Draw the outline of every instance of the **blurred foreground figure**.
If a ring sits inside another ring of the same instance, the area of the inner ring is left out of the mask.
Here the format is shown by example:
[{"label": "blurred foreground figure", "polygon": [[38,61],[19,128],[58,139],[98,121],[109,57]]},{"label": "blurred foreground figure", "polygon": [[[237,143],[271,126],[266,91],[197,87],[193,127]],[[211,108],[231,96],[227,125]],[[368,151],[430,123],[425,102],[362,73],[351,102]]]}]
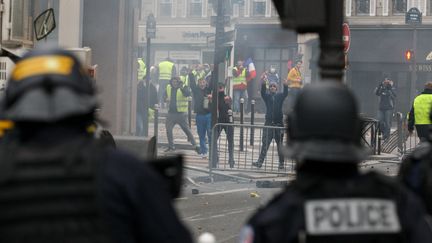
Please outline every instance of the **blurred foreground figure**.
[{"label": "blurred foreground figure", "polygon": [[171,204],[171,199],[164,187],[165,181],[147,164],[130,155],[99,144],[87,130],[94,122],[94,112],[97,105],[93,85],[75,57],[66,51],[58,50],[37,50],[31,52],[18,62],[12,74],[2,105],[2,112],[5,118],[14,122],[13,139],[0,146],[0,242],[64,243],[117,242],[191,242],[190,235],[179,221]]},{"label": "blurred foreground figure", "polygon": [[[403,159],[399,172],[398,178],[409,188],[413,190],[423,201],[426,207],[429,214],[432,215],[432,142],[430,133],[430,129],[427,136],[426,134],[427,139],[423,142],[411,153]],[[432,111],[429,114],[430,119],[432,120]]]},{"label": "blurred foreground figure", "polygon": [[305,88],[300,94],[294,107],[294,111],[288,117],[288,155],[297,161],[297,178],[286,187],[284,191],[252,217],[241,233],[241,242],[333,242],[365,242],[432,242],[432,234],[423,205],[416,196],[392,179],[373,172],[363,174],[359,172],[357,164],[368,154],[360,145],[361,133],[361,125],[355,100],[353,96],[343,85],[335,83],[325,83]]}]

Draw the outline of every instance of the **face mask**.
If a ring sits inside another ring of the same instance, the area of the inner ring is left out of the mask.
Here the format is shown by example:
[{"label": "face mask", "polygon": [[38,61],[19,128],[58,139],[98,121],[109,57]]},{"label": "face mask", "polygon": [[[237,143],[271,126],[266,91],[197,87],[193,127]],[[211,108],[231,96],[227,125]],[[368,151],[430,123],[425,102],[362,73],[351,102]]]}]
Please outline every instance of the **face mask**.
[{"label": "face mask", "polygon": [[275,73],[276,70],[273,68],[271,68],[270,71],[271,73]]}]

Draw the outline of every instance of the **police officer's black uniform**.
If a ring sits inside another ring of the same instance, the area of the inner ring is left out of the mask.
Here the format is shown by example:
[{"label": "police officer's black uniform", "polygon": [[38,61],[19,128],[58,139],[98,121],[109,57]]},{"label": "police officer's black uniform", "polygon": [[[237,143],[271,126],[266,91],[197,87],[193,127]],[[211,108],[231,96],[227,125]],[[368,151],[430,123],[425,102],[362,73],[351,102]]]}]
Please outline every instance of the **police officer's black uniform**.
[{"label": "police officer's black uniform", "polygon": [[81,243],[88,242],[192,242],[190,235],[177,218],[167,191],[161,189],[165,181],[145,163],[128,154],[101,145],[85,130],[94,120],[94,112],[96,105],[93,85],[84,73],[76,57],[65,51],[59,50],[40,50],[31,52],[18,62],[12,74],[2,106],[2,111],[6,118],[15,122],[14,137],[0,147],[0,242],[34,242],[38,243],[61,242]]},{"label": "police officer's black uniform", "polygon": [[357,114],[357,106],[351,93],[343,85],[330,83],[305,88],[296,101],[293,113],[289,115],[288,126],[289,146],[287,154],[297,161],[297,179],[288,185],[284,192],[272,200],[266,207],[259,210],[248,222],[241,234],[241,242],[398,242],[432,242],[431,228],[427,223],[423,205],[414,195],[394,180],[375,173],[360,174],[356,164],[366,155],[360,144],[360,121]]},{"label": "police officer's black uniform", "polygon": [[[430,132],[430,127],[425,129],[427,130],[426,140],[421,143],[417,146],[415,150],[407,156],[404,157],[400,167],[398,177],[401,181],[404,184],[410,189],[416,193],[422,200],[429,214],[432,215],[432,138]],[[432,109],[429,115],[432,119]]]}]

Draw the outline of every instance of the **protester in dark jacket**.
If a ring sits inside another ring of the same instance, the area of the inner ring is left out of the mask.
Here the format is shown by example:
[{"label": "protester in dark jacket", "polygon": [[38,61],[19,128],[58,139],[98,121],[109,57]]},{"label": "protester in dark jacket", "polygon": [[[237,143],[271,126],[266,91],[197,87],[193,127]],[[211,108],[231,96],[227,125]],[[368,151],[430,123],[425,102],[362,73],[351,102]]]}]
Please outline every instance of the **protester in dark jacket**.
[{"label": "protester in dark jacket", "polygon": [[[225,94],[225,84],[219,81],[218,86],[218,98],[217,96],[218,102],[218,123],[227,123],[225,124],[233,123],[231,106],[232,102],[231,97]],[[229,162],[230,168],[233,168],[235,163],[234,158],[234,130],[232,126],[228,125],[219,125],[216,129],[216,136],[214,140],[215,142],[219,138],[221,131],[224,130],[227,136],[228,144]],[[216,160],[214,160],[213,167],[215,167],[218,162],[218,156],[216,156]]]},{"label": "protester in dark jacket", "polygon": [[137,118],[136,116],[137,122],[136,121],[137,127],[137,136],[144,136],[144,123],[145,103],[149,101],[150,102],[148,108],[148,117],[147,122],[149,122],[152,115],[154,111],[154,106],[158,103],[157,92],[156,88],[155,87],[151,82],[150,85],[150,90],[149,92],[150,96],[148,100],[147,100],[146,96],[147,92],[147,87],[145,81],[139,81],[137,87]]},{"label": "protester in dark jacket", "polygon": [[282,105],[284,100],[288,94],[288,87],[285,82],[283,88],[283,93],[277,93],[278,85],[277,83],[273,82],[269,84],[269,92],[267,92],[266,85],[263,81],[261,89],[261,94],[262,98],[266,105],[265,126],[278,127],[274,129],[268,128],[263,128],[262,146],[260,154],[257,162],[253,162],[252,165],[259,168],[261,167],[264,161],[269,147],[272,140],[275,139],[277,146],[279,158],[279,169],[284,169],[284,158],[281,151],[283,142],[283,129],[281,129],[283,126],[283,118]]},{"label": "protester in dark jacket", "polygon": [[197,131],[199,136],[200,144],[200,149],[199,153],[203,158],[207,158],[208,149],[206,143],[206,133],[207,135],[208,141],[211,141],[211,114],[209,104],[211,96],[211,89],[208,87],[207,82],[204,78],[198,79],[198,87],[197,85],[193,73],[189,73],[190,86],[193,94],[194,110],[196,114],[196,119]]},{"label": "protester in dark jacket", "polygon": [[383,134],[383,140],[389,139],[391,126],[395,100],[396,96],[396,93],[393,86],[393,81],[386,77],[383,82],[379,84],[375,91],[375,94],[380,97],[378,116],[378,120],[380,121],[380,128]]}]

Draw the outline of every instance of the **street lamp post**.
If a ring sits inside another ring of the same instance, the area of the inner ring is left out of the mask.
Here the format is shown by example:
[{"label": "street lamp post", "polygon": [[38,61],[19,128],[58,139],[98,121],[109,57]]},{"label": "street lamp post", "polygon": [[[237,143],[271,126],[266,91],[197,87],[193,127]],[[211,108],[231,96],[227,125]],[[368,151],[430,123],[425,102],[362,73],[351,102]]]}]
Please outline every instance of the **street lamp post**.
[{"label": "street lamp post", "polygon": [[422,22],[422,14],[419,10],[418,8],[413,7],[408,10],[405,16],[405,22],[406,24],[410,24],[413,28],[413,44],[412,42],[413,51],[412,60],[411,71],[410,100],[414,100],[416,94],[417,72],[417,63],[416,59],[417,53],[417,25],[420,25]]},{"label": "street lamp post", "polygon": [[224,56],[221,49],[223,43],[224,33],[224,9],[223,0],[215,1],[213,2],[217,5],[217,11],[215,37],[215,43],[214,64],[214,68],[212,71],[211,81],[212,83],[212,95],[214,104],[211,108],[211,126],[214,127],[217,122],[217,111],[218,93],[219,71],[219,64],[224,61]]},{"label": "street lamp post", "polygon": [[146,35],[147,39],[146,46],[147,50],[146,51],[146,91],[144,105],[144,136],[148,136],[149,113],[148,113],[150,101],[150,67],[151,67],[150,63],[150,59],[151,53],[150,54],[151,40],[153,38],[155,38],[156,30],[156,21],[153,14],[149,14],[149,15],[146,22]]}]

